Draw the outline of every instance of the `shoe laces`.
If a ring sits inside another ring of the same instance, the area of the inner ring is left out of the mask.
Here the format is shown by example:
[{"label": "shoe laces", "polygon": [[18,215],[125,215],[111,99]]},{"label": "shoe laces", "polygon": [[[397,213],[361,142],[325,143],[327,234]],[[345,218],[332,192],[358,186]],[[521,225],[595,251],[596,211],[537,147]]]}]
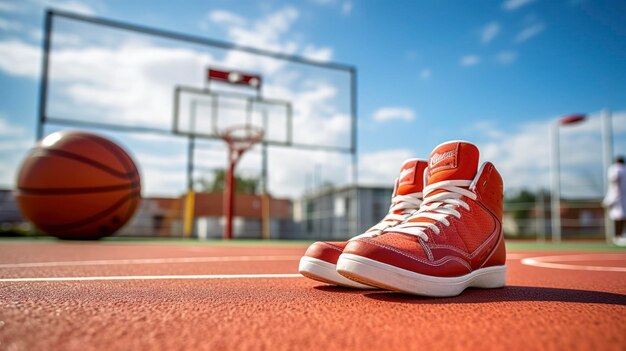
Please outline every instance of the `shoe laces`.
[{"label": "shoe laces", "polygon": [[404,221],[420,208],[423,200],[423,192],[416,192],[411,194],[401,195],[397,195],[392,198],[392,203],[386,216],[379,222],[364,233],[353,238],[350,240],[353,240],[365,237],[372,237],[381,234],[384,230],[392,227]]},{"label": "shoe laces", "polygon": [[[424,199],[419,209],[413,213],[401,223],[393,227],[389,232],[395,232],[408,234],[417,236],[427,242],[429,239],[425,231],[430,228],[437,236],[440,232],[440,228],[435,224],[441,222],[446,226],[450,226],[450,221],[446,217],[453,216],[457,218],[461,218],[461,213],[456,209],[460,206],[469,211],[471,207],[461,198],[466,197],[476,201],[477,195],[464,187],[470,187],[471,180],[448,180],[439,182],[429,185],[424,188]],[[435,222],[426,221],[415,221],[418,219],[429,219]]]}]

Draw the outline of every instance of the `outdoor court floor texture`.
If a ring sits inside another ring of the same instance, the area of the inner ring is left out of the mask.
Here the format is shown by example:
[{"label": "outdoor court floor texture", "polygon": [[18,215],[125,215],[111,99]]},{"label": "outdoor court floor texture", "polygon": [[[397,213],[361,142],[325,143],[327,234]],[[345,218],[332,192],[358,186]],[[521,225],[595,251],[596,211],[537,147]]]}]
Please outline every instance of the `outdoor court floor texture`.
[{"label": "outdoor court floor texture", "polygon": [[0,240],[0,350],[306,350],[444,350],[455,349],[478,350],[626,350],[626,251],[598,244],[567,244],[558,246],[509,243],[507,287],[493,290],[470,289],[454,298],[428,298],[378,290],[361,291],[334,287],[307,279],[297,273],[298,261],[308,245],[304,243],[222,242],[201,243],[190,241],[166,242],[139,242],[116,240],[97,242],[71,242],[51,240]]}]

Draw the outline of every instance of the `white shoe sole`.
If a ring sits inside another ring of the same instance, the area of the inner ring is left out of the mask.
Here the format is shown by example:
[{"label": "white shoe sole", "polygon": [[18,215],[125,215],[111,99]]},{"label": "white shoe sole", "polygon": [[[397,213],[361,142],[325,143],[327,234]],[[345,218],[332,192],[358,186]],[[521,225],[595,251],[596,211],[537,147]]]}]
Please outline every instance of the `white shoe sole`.
[{"label": "white shoe sole", "polygon": [[506,266],[496,266],[479,269],[461,277],[436,277],[420,274],[357,255],[344,253],[340,256],[337,265],[337,272],[346,277],[361,283],[370,285],[389,290],[420,295],[438,297],[446,297],[459,295],[465,289],[469,287],[484,288],[500,288],[505,286],[506,276]]},{"label": "white shoe sole", "polygon": [[311,257],[303,256],[300,261],[299,266],[299,273],[308,278],[330,284],[359,289],[375,289],[374,287],[353,281],[337,273],[336,269],[336,265]]},{"label": "white shoe sole", "polygon": [[616,237],[613,239],[613,243],[618,246],[626,246],[626,237]]}]

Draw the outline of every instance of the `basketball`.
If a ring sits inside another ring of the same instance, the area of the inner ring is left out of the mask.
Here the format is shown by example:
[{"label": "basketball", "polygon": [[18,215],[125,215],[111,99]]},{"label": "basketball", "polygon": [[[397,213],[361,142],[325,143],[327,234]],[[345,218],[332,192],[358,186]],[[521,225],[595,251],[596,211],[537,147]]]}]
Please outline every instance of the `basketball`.
[{"label": "basketball", "polygon": [[18,173],[17,181],[16,200],[23,215],[42,231],[62,239],[94,240],[111,235],[127,223],[139,205],[141,187],[139,173],[132,159],[120,146],[101,136],[89,133],[76,131],[52,133],[39,142],[29,153],[24,160]]}]

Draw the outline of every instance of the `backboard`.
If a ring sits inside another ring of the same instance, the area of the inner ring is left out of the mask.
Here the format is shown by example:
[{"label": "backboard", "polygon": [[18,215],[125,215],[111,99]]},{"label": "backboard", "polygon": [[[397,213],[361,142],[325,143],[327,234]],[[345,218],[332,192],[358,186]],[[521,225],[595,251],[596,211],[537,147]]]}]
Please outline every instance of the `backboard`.
[{"label": "backboard", "polygon": [[174,89],[174,103],[173,130],[175,134],[205,138],[218,138],[221,131],[235,126],[248,125],[260,127],[264,130],[264,142],[269,145],[277,145],[288,146],[292,144],[292,108],[290,102],[273,99],[265,99],[259,96],[232,92],[219,92],[196,88],[179,86]]}]

